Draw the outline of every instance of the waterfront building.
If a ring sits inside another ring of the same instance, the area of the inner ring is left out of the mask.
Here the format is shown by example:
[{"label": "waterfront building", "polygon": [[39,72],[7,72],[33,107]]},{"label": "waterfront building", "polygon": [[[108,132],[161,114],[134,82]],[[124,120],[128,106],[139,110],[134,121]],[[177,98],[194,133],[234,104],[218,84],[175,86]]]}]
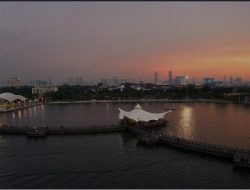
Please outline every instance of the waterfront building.
[{"label": "waterfront building", "polygon": [[14,94],[12,93],[5,92],[5,93],[0,94],[0,111],[10,109],[16,108],[26,105],[27,101],[27,98],[23,97],[24,96]]},{"label": "waterfront building", "polygon": [[0,100],[1,102],[5,101],[10,103],[15,101],[19,101],[23,102],[27,100],[28,99],[20,95],[16,95],[12,93],[4,92],[6,93],[1,93],[0,96]]}]

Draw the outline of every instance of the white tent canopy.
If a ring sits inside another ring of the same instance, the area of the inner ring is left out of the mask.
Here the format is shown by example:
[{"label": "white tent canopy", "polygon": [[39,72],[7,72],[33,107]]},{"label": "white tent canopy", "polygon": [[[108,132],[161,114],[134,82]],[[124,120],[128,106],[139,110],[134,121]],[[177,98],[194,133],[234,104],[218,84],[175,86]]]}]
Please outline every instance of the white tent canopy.
[{"label": "white tent canopy", "polygon": [[147,122],[151,120],[158,120],[164,117],[167,113],[171,112],[171,110],[167,111],[168,112],[158,113],[151,113],[144,110],[142,108],[138,103],[133,110],[129,112],[125,111],[120,108],[119,109],[120,113],[119,114],[119,119],[123,119],[124,117],[124,116],[134,120],[138,122],[138,121],[142,121]]},{"label": "white tent canopy", "polygon": [[11,93],[3,93],[1,94],[0,95],[0,99],[7,100],[8,102],[12,102],[16,100],[26,101],[24,100],[28,99],[20,95],[16,95]]}]

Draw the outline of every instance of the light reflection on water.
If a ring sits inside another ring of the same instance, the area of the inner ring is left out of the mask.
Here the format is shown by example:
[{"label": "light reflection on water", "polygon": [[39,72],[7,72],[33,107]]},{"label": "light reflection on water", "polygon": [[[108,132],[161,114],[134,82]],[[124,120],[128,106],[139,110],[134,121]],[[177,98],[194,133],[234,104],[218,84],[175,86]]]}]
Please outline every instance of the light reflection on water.
[{"label": "light reflection on water", "polygon": [[12,115],[12,119],[15,119],[15,112],[13,112]]},{"label": "light reflection on water", "polygon": [[36,123],[38,119],[40,123],[40,118],[44,118],[45,116],[45,110],[44,105],[38,105],[40,106],[31,107],[11,112],[4,113],[0,113],[0,125],[6,124],[11,125],[22,125],[31,123],[32,120],[34,124],[35,123]]},{"label": "light reflection on water", "polygon": [[180,113],[180,118],[178,132],[179,132],[178,136],[180,136],[184,138],[192,139],[194,138],[195,124],[195,120],[193,112],[194,111],[193,108],[188,106],[184,105]]}]

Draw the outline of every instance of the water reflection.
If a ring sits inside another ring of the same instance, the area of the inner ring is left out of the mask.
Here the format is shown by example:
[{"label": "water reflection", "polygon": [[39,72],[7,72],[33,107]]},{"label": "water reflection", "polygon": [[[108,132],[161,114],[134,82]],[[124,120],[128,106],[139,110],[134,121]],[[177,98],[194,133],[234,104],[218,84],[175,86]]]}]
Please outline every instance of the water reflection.
[{"label": "water reflection", "polygon": [[13,112],[12,115],[12,119],[15,119],[15,112]]},{"label": "water reflection", "polygon": [[106,111],[108,114],[109,110],[109,106],[110,108],[108,101],[106,104]]},{"label": "water reflection", "polygon": [[23,111],[23,117],[26,118],[27,118],[27,110],[25,108]]},{"label": "water reflection", "polygon": [[35,119],[37,115],[37,107],[36,106],[32,108],[32,113],[34,116]]},{"label": "water reflection", "polygon": [[193,111],[194,111],[193,108],[186,106],[185,105],[180,113],[180,114],[179,131],[178,129],[179,134],[178,135],[184,138],[192,139],[194,138],[195,122]]},{"label": "water reflection", "polygon": [[21,119],[22,115],[21,116],[21,112],[22,111],[18,110],[18,118]]}]

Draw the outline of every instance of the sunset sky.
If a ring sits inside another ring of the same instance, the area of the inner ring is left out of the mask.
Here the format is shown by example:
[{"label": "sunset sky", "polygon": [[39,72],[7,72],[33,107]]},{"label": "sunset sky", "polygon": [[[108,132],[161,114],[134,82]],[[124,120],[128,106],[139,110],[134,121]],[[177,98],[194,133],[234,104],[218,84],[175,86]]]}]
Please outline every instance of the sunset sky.
[{"label": "sunset sky", "polygon": [[114,76],[138,80],[142,78],[145,82],[152,82],[154,74],[157,71],[161,81],[166,80],[168,70],[172,70],[174,75],[187,75],[198,79],[202,77],[211,76],[222,80],[224,75],[229,76],[239,76],[250,81],[250,2],[0,2],[0,85],[6,84],[9,77],[19,77],[25,82],[36,79],[51,79],[59,83],[66,81],[68,77],[83,76],[84,80],[97,80],[101,78],[110,78]]}]

